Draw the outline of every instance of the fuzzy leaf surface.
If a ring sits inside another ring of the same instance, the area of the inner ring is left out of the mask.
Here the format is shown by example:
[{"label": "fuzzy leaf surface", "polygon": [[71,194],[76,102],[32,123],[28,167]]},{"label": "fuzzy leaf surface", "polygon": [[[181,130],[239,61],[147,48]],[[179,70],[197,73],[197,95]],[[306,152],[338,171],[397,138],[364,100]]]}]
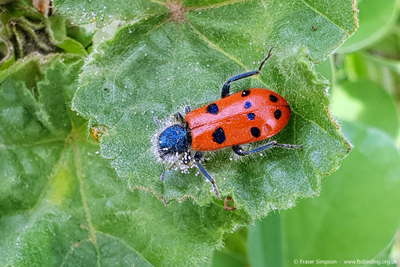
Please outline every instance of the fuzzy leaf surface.
[{"label": "fuzzy leaf surface", "polygon": [[77,87],[76,79],[83,63],[83,58],[66,56],[31,56],[19,62],[0,74],[0,193],[0,266],[185,266],[203,261],[215,247],[221,246],[223,234],[249,221],[248,217],[241,217],[239,213],[226,212],[219,203],[201,207],[188,200],[180,204],[172,203],[166,207],[150,193],[139,190],[129,191],[124,180],[118,179],[106,160],[100,157],[98,144],[86,133],[86,122],[72,110],[69,105]]},{"label": "fuzzy leaf surface", "polygon": [[162,13],[166,11],[165,7],[149,0],[133,0],[127,1],[111,0],[91,0],[87,1],[71,0],[55,0],[53,3],[54,7],[62,14],[65,15],[74,20],[75,24],[86,24],[95,22],[98,27],[103,27],[110,24],[113,21],[117,20],[119,21],[130,22],[145,18],[152,15]]},{"label": "fuzzy leaf surface", "polygon": [[[275,149],[239,159],[228,149],[206,154],[204,166],[214,178],[222,196],[232,196],[237,207],[254,217],[264,216],[271,209],[292,207],[298,198],[319,195],[321,176],[330,174],[337,169],[349,148],[327,112],[329,103],[326,94],[327,84],[315,75],[311,61],[320,61],[341,43],[356,28],[354,3],[340,0],[333,5],[328,1],[307,1],[269,2],[247,1],[241,2],[181,1],[183,13],[165,14],[150,16],[133,24],[122,27],[113,38],[98,45],[84,66],[73,104],[74,109],[90,120],[90,126],[105,128],[101,141],[101,155],[110,160],[119,177],[126,179],[130,187],[148,190],[168,201],[181,199],[189,196],[202,205],[208,204],[213,197],[210,187],[196,168],[189,169],[189,173],[180,173],[181,165],[167,170],[164,182],[160,182],[161,167],[156,149],[156,137],[161,132],[153,121],[155,115],[164,126],[174,122],[172,116],[175,112],[183,112],[185,107],[198,108],[219,98],[222,84],[234,75],[256,69],[270,46],[274,46],[273,55],[266,63],[259,76],[232,83],[231,93],[253,87],[270,88],[283,96],[291,106],[292,116],[286,128],[271,139],[281,143],[302,145],[302,149],[295,150]],[[262,145],[265,141],[243,146],[246,150]]]}]

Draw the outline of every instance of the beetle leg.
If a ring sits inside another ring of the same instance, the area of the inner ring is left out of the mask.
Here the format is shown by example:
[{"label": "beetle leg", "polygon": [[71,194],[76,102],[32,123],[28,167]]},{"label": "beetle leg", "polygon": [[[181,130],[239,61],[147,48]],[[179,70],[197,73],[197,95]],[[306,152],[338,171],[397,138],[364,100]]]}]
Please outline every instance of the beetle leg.
[{"label": "beetle leg", "polygon": [[186,106],[185,109],[185,114],[189,113],[191,110],[189,106]]},{"label": "beetle leg", "polygon": [[223,85],[221,93],[221,98],[225,98],[225,97],[229,96],[230,92],[230,83],[244,78],[250,77],[254,75],[258,75],[265,62],[269,59],[271,55],[271,50],[273,49],[272,45],[269,49],[268,53],[265,57],[261,62],[257,70],[252,71],[243,73],[236,76],[230,79]]},{"label": "beetle leg", "polygon": [[175,113],[174,115],[175,119],[176,119],[182,123],[185,123],[185,121],[182,115],[178,112],[179,113]]},{"label": "beetle leg", "polygon": [[201,152],[196,152],[194,156],[195,161],[198,167],[205,177],[205,178],[211,182],[213,190],[218,199],[221,200],[221,199],[214,180],[207,172],[200,163],[201,158],[203,157],[203,153]]},{"label": "beetle leg", "polygon": [[165,168],[164,163],[160,163],[162,164],[162,172],[160,176],[160,181],[163,181],[164,179],[165,172]]},{"label": "beetle leg", "polygon": [[232,146],[234,153],[240,156],[244,156],[249,154],[256,153],[261,151],[266,150],[273,147],[280,147],[290,149],[300,148],[303,146],[299,145],[283,144],[276,143],[276,141],[272,141],[268,143],[259,147],[253,149],[249,151],[245,151],[238,145]]}]

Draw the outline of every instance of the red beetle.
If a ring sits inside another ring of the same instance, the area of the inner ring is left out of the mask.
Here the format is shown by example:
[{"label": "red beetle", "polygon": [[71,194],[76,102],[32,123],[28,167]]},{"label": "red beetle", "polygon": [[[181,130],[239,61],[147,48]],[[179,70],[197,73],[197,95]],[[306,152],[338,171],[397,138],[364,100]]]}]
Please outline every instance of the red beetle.
[{"label": "red beetle", "polygon": [[[184,164],[189,164],[191,157],[190,148],[195,151],[194,158],[197,166],[203,174],[211,183],[216,196],[220,199],[214,180],[207,172],[200,163],[204,151],[216,150],[230,146],[236,154],[242,156],[268,149],[272,147],[280,147],[292,149],[302,147],[298,145],[278,144],[274,140],[249,151],[244,151],[239,145],[262,140],[271,137],[281,131],[287,123],[290,117],[290,107],[284,98],[276,93],[266,89],[252,88],[230,95],[230,83],[248,77],[259,74],[262,67],[271,54],[272,47],[270,47],[268,54],[262,61],[258,69],[238,75],[228,80],[223,86],[221,94],[221,99],[192,111],[187,106],[185,118],[179,113],[175,113],[175,117],[180,123],[167,127],[158,137],[158,153],[162,160],[181,155]],[[159,180],[163,181],[165,170],[163,165],[163,171]]]}]

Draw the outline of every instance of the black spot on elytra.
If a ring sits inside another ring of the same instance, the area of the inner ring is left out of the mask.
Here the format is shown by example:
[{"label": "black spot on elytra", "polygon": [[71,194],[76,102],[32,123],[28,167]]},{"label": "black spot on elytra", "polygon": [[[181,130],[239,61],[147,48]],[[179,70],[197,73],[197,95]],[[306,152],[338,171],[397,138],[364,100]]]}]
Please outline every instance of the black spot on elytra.
[{"label": "black spot on elytra", "polygon": [[250,130],[252,136],[256,138],[260,136],[261,133],[259,128],[255,127],[252,127]]},{"label": "black spot on elytra", "polygon": [[248,112],[247,117],[250,121],[254,120],[255,116],[255,114],[253,113],[249,113]]},{"label": "black spot on elytra", "polygon": [[212,114],[217,114],[219,110],[218,106],[214,103],[210,104],[209,104],[206,109],[206,112]]},{"label": "black spot on elytra", "polygon": [[220,127],[219,127],[212,133],[213,141],[219,144],[222,144],[225,140],[225,135],[223,129]]},{"label": "black spot on elytra", "polygon": [[279,99],[275,96],[271,94],[269,96],[270,101],[274,103],[276,103],[278,100]]},{"label": "black spot on elytra", "polygon": [[274,116],[276,120],[277,118],[277,120],[281,117],[282,113],[282,112],[278,109],[274,111]]},{"label": "black spot on elytra", "polygon": [[243,90],[241,94],[242,97],[248,96],[250,94],[250,90]]}]

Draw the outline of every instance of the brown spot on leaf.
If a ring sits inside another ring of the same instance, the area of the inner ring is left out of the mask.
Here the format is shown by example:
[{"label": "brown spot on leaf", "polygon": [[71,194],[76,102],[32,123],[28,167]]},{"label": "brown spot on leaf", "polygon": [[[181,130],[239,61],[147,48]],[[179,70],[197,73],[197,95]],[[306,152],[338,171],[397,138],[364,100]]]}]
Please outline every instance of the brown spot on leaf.
[{"label": "brown spot on leaf", "polygon": [[53,0],[32,0],[32,5],[41,13],[47,17],[51,15],[52,13],[52,8],[53,10],[52,4]]},{"label": "brown spot on leaf", "polygon": [[90,128],[90,135],[93,137],[94,141],[99,142],[99,140],[104,133],[106,129],[105,126],[101,125],[96,125],[98,126],[94,126]]},{"label": "brown spot on leaf", "polygon": [[232,198],[233,197],[227,196],[224,200],[224,210],[229,211],[234,211],[236,208],[236,206]]},{"label": "brown spot on leaf", "polygon": [[166,6],[168,9],[170,14],[171,14],[169,19],[173,21],[179,22],[187,20],[186,19],[185,14],[185,10],[181,5],[180,1],[178,1],[170,0],[166,2]]}]

